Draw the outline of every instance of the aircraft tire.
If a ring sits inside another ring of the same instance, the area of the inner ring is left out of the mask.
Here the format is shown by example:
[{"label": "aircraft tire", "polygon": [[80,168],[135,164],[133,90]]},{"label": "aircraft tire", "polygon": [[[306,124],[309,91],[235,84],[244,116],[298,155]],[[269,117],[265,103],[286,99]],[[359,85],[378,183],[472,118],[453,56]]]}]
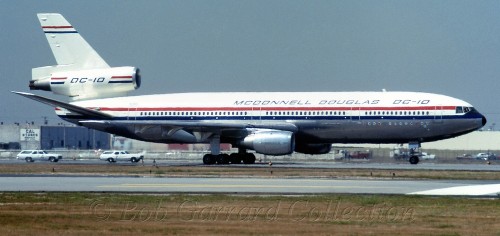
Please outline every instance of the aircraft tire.
[{"label": "aircraft tire", "polygon": [[246,153],[243,159],[243,163],[246,164],[255,164],[256,157],[255,156],[253,153]]},{"label": "aircraft tire", "polygon": [[217,157],[217,163],[220,164],[229,164],[230,162],[230,156],[227,154],[219,154]]},{"label": "aircraft tire", "polygon": [[216,156],[209,154],[205,154],[203,157],[203,163],[206,165],[211,165],[216,163]]},{"label": "aircraft tire", "polygon": [[237,153],[231,153],[229,157],[231,164],[241,164],[242,160],[241,156],[242,156],[241,154]]},{"label": "aircraft tire", "polygon": [[418,164],[419,160],[419,157],[417,156],[411,156],[409,159],[410,164],[415,164],[413,165]]}]

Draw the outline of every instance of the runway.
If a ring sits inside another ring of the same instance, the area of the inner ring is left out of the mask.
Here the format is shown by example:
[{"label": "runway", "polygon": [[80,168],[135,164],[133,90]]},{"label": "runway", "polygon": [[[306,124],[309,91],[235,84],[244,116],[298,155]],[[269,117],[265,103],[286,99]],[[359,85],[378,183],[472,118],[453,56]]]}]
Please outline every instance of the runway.
[{"label": "runway", "polygon": [[[406,194],[498,197],[500,193],[500,180],[418,180],[368,178],[368,177],[344,179],[320,178],[240,177],[236,176],[226,177],[177,177],[123,176],[94,175],[90,176],[82,175],[47,174],[39,175],[0,175],[0,191],[43,192],[112,192],[135,193],[186,193],[190,194],[217,193],[242,194],[382,194]],[[438,163],[426,162],[416,165],[406,163],[335,162],[298,162],[278,161],[273,163],[272,169],[288,168],[359,169],[417,170],[486,171],[500,171],[500,164],[494,161],[491,165],[481,164]],[[120,162],[112,164],[97,160],[76,160],[64,159],[57,163],[43,162],[28,163],[18,160],[1,160],[0,164],[7,165],[16,163],[24,165],[39,165],[52,167],[60,165],[104,165],[135,166],[141,163]],[[204,166],[197,160],[157,160],[156,165],[161,166]],[[227,167],[246,168],[272,168],[266,163],[258,163],[251,165],[230,165]],[[146,160],[143,165],[152,166],[152,160]],[[224,167],[228,165],[215,165],[212,167]],[[211,168],[211,166],[205,166],[201,168]]]},{"label": "runway", "polygon": [[91,177],[81,176],[59,176],[42,175],[38,176],[4,176],[0,178],[0,191],[41,192],[115,192],[138,193],[183,193],[198,194],[215,193],[238,194],[329,194],[336,193],[359,194],[402,194],[480,196],[489,197],[498,197],[500,193],[500,186],[499,181],[412,180],[348,179],[310,179],[282,178],[172,178],[140,177],[120,177],[98,176]]}]

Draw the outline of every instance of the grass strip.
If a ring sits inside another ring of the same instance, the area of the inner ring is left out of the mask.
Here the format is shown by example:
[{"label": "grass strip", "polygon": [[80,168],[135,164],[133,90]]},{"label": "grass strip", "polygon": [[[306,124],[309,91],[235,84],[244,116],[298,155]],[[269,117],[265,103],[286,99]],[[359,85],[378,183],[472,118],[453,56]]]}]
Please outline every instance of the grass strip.
[{"label": "grass strip", "polygon": [[210,194],[210,195],[123,194],[85,193],[21,193],[5,192],[0,194],[0,225],[2,225],[2,235],[79,235],[83,234],[128,235],[146,234],[151,235],[257,235],[270,234],[289,235],[293,234],[324,235],[356,235],[360,234],[387,235],[479,235],[500,235],[500,203],[498,199],[490,199],[389,195],[352,195],[342,194],[306,196],[251,196]]}]

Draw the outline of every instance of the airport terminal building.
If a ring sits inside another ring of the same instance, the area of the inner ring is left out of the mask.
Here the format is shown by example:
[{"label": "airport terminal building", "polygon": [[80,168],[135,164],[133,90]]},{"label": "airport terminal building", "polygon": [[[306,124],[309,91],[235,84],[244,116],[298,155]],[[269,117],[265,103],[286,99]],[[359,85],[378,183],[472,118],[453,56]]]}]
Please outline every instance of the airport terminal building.
[{"label": "airport terminal building", "polygon": [[58,149],[70,149],[74,150],[83,149],[110,149],[111,145],[111,135],[107,133],[83,127],[75,126],[45,126],[12,124],[6,125],[1,124],[0,127],[0,149],[10,150],[29,149],[41,149],[45,150]]}]

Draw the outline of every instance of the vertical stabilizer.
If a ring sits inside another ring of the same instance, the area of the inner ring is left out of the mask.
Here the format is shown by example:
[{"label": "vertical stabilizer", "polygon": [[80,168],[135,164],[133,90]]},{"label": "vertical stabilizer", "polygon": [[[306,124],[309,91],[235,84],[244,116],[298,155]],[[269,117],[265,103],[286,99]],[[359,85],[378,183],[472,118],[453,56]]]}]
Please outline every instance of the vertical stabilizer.
[{"label": "vertical stabilizer", "polygon": [[66,67],[71,67],[72,70],[79,69],[96,69],[109,68],[109,66],[89,44],[81,36],[76,30],[61,14],[55,13],[39,13],[37,15],[52,51],[56,60],[57,64]]},{"label": "vertical stabilizer", "polygon": [[32,68],[32,79],[29,83],[30,90],[38,90],[51,91],[56,94],[68,96],[73,100],[79,100],[120,96],[125,96],[127,92],[132,91],[140,87],[141,82],[140,69],[128,66],[111,68],[62,15],[57,13],[39,13],[37,15],[57,63],[57,65]]}]

